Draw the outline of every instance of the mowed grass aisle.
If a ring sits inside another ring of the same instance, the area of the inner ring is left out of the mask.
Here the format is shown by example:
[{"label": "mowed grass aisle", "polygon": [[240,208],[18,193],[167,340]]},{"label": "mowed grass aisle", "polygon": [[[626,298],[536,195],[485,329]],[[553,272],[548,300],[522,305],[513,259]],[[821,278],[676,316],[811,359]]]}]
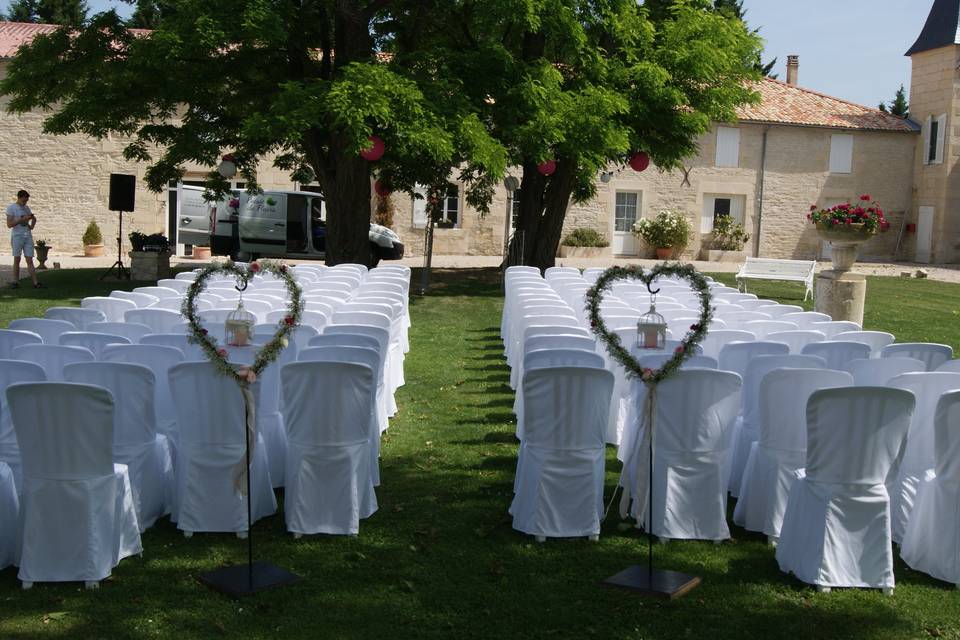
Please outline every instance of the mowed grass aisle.
[{"label": "mowed grass aisle", "polygon": [[[600,587],[602,579],[646,557],[645,536],[611,512],[598,544],[582,540],[550,540],[542,545],[512,530],[508,514],[516,459],[511,392],[499,334],[502,297],[498,273],[490,270],[436,272],[433,294],[412,300],[411,350],[406,360],[406,384],[397,395],[400,411],[384,438],[379,512],[361,524],[360,537],[310,537],[297,541],[284,531],[282,512],[254,525],[255,557],[287,567],[305,578],[298,585],[236,602],[210,592],[196,582],[196,574],[229,563],[245,562],[245,543],[227,534],[199,534],[186,541],[166,519],[143,535],[145,557],[125,559],[98,591],[86,592],[78,584],[41,584],[21,592],[14,568],[0,572],[0,638],[377,638],[518,637],[621,638],[889,638],[960,637],[960,592],[897,564],[897,590],[891,599],[876,591],[844,590],[821,595],[779,572],[772,552],[761,537],[733,528],[733,540],[725,543],[675,542],[655,547],[657,566],[700,574],[704,585],[676,603],[659,603]],[[960,308],[960,285],[871,278],[867,328],[882,328],[886,320],[902,340],[937,339],[959,346],[955,309]],[[0,325],[35,309],[93,294],[74,274],[52,277],[43,301],[28,303],[8,292],[0,292]],[[606,498],[611,497],[620,467],[609,447]],[[765,293],[796,302],[794,290],[774,285]]]}]

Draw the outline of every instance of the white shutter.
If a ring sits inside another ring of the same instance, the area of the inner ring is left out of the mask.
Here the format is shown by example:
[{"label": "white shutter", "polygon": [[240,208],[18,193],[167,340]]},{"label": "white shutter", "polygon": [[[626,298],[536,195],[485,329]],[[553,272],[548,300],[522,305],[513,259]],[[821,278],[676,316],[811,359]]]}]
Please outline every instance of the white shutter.
[{"label": "white shutter", "polygon": [[946,128],[946,123],[947,115],[943,114],[937,118],[938,125],[935,154],[935,163],[939,164],[943,163],[944,157],[945,134]]},{"label": "white shutter", "polygon": [[717,139],[715,165],[717,167],[731,167],[735,168],[739,166],[740,131],[738,128],[722,127],[718,127],[717,132]]},{"label": "white shutter", "polygon": [[931,136],[932,116],[927,116],[924,122],[923,127],[922,165],[929,164],[930,134]]},{"label": "white shutter", "polygon": [[711,196],[704,196],[704,200],[701,221],[701,227],[700,232],[705,234],[713,231],[714,225],[714,219],[715,197]]},{"label": "white shutter", "polygon": [[742,224],[744,223],[745,207],[745,196],[733,196],[731,199],[731,206],[730,215],[735,222]]},{"label": "white shutter", "polygon": [[829,167],[830,173],[847,174],[852,173],[853,134],[832,134],[831,141]]},{"label": "white shutter", "polygon": [[413,199],[412,227],[416,228],[425,228],[427,223],[426,202],[426,188],[421,185],[416,185],[415,190],[415,195],[418,196]]}]

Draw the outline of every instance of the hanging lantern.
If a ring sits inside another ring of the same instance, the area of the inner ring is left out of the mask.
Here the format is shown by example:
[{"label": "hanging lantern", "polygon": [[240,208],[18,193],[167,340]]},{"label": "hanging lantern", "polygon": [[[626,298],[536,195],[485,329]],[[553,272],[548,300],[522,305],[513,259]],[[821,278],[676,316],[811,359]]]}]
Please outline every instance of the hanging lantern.
[{"label": "hanging lantern", "polygon": [[641,172],[649,167],[650,161],[648,154],[641,152],[636,152],[629,158],[629,164],[634,171]]},{"label": "hanging lantern", "polygon": [[666,343],[666,335],[667,325],[663,316],[656,312],[655,304],[651,303],[651,306],[648,312],[640,317],[637,324],[637,347],[641,349],[660,350],[664,350]]},{"label": "hanging lantern", "polygon": [[541,175],[549,177],[556,171],[557,165],[556,160],[548,160],[548,161],[541,163],[537,166],[537,170]]},{"label": "hanging lantern", "polygon": [[372,135],[367,138],[372,144],[372,146],[360,152],[361,157],[366,160],[372,162],[377,161],[382,158],[385,152],[385,143],[379,136]]},{"label": "hanging lantern", "polygon": [[385,197],[391,194],[392,190],[388,182],[384,180],[376,180],[374,183],[374,190],[377,195],[381,197]]},{"label": "hanging lantern", "polygon": [[223,177],[229,179],[234,177],[237,173],[237,169],[234,156],[231,152],[222,156],[221,162],[216,171]]},{"label": "hanging lantern", "polygon": [[253,328],[256,323],[256,319],[255,315],[245,309],[241,300],[238,305],[237,309],[228,314],[224,324],[226,343],[232,346],[246,346],[251,343],[253,336]]}]

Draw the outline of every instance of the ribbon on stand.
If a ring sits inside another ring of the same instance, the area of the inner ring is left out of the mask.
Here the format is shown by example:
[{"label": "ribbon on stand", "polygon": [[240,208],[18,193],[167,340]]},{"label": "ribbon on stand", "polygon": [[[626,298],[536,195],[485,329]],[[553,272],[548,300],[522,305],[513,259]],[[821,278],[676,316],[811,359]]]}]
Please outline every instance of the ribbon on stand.
[{"label": "ribbon on stand", "polygon": [[[238,372],[247,377],[247,382],[237,382],[243,396],[245,412],[245,425],[247,445],[245,449],[245,455],[233,468],[233,485],[241,495],[248,498],[248,512],[250,508],[249,502],[250,484],[249,471],[253,449],[257,440],[256,433],[256,415],[255,398],[250,388],[252,376],[254,382],[256,378],[254,373],[244,367]],[[247,373],[243,374],[245,369]]]}]

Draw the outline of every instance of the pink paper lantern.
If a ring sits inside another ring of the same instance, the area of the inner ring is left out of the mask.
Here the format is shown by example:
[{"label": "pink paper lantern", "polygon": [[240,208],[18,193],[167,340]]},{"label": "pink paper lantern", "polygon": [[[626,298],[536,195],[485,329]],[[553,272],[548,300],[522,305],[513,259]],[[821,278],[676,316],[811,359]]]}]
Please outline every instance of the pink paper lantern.
[{"label": "pink paper lantern", "polygon": [[644,152],[637,152],[632,154],[629,160],[629,163],[632,169],[638,172],[641,172],[648,168],[650,163],[650,157]]},{"label": "pink paper lantern", "polygon": [[372,135],[367,138],[373,145],[369,148],[361,151],[360,154],[363,159],[373,162],[382,158],[385,152],[385,142],[377,136]]},{"label": "pink paper lantern", "polygon": [[537,170],[541,175],[546,176],[550,176],[556,171],[557,165],[555,160],[551,160],[541,163],[537,166]]},{"label": "pink paper lantern", "polygon": [[389,195],[392,191],[390,185],[385,181],[379,180],[374,181],[374,190],[377,195],[381,197],[385,197]]}]

